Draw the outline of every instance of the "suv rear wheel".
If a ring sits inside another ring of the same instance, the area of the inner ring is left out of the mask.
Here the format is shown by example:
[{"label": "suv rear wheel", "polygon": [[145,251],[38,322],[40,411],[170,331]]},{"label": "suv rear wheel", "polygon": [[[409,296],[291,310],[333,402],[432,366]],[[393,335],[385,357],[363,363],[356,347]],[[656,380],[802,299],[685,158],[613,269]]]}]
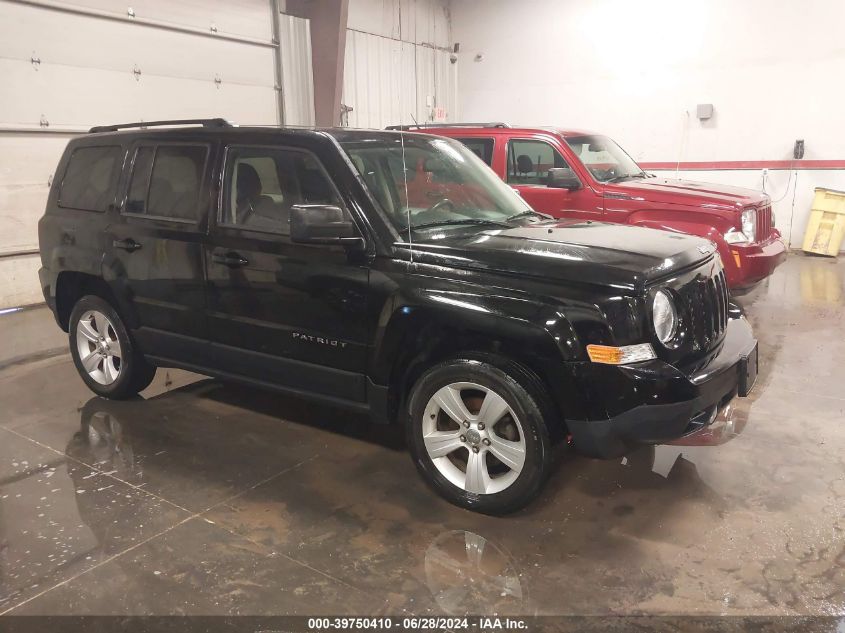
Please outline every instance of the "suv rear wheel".
[{"label": "suv rear wheel", "polygon": [[544,394],[535,391],[530,381],[525,379],[520,367],[507,361],[458,359],[439,364],[423,374],[414,386],[409,401],[409,445],[418,469],[426,481],[442,496],[458,506],[489,514],[506,514],[527,505],[540,491],[550,471],[553,459],[549,434],[543,414]]},{"label": "suv rear wheel", "polygon": [[136,349],[118,314],[108,302],[96,295],[85,295],[75,305],[70,316],[69,339],[72,358],[79,373],[89,388],[98,395],[109,398],[120,399],[134,395],[148,386],[153,380],[156,369],[146,361]]}]

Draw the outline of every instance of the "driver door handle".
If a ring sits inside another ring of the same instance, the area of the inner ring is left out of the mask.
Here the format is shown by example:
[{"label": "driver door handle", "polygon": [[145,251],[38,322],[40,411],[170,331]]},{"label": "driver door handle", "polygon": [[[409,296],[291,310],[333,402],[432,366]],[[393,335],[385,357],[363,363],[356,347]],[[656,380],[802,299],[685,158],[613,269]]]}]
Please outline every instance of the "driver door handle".
[{"label": "driver door handle", "polygon": [[113,247],[120,249],[125,250],[131,253],[142,248],[142,244],[135,242],[131,237],[126,239],[114,240],[113,243]]},{"label": "driver door handle", "polygon": [[247,266],[249,261],[236,252],[230,252],[225,254],[219,253],[213,253],[212,258],[213,262],[225,265],[231,268]]}]

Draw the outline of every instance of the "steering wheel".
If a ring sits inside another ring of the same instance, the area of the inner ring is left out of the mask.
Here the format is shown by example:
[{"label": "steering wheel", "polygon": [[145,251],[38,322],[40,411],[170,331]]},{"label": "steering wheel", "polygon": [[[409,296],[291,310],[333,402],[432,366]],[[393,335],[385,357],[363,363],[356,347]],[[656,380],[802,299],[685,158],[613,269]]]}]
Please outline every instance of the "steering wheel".
[{"label": "steering wheel", "polygon": [[603,179],[608,180],[614,178],[618,175],[618,167],[614,165],[614,166],[609,167],[603,171]]},{"label": "steering wheel", "polygon": [[434,204],[423,211],[424,214],[426,214],[441,210],[447,206],[449,207],[451,211],[455,211],[456,208],[453,202],[447,198],[443,198]]}]

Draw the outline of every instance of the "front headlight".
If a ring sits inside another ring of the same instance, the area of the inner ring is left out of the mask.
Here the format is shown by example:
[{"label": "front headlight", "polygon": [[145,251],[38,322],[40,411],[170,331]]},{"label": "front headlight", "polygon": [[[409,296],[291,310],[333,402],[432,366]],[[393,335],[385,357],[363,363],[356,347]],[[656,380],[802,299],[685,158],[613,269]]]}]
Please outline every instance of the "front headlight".
[{"label": "front headlight", "polygon": [[678,323],[677,313],[671,297],[666,291],[660,290],[654,294],[652,309],[652,313],[654,328],[658,338],[665,346],[674,338],[677,331]]},{"label": "front headlight", "polygon": [[748,209],[743,211],[741,217],[742,233],[747,236],[750,242],[756,241],[756,209]]}]

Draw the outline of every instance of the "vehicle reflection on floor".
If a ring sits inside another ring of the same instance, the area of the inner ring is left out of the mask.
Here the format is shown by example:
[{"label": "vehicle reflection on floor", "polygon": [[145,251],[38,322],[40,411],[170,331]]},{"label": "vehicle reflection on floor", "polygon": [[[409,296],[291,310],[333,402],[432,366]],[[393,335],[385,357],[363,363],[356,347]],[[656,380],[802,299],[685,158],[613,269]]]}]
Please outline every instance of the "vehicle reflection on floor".
[{"label": "vehicle reflection on floor", "polygon": [[[547,584],[546,576],[521,567],[524,552],[514,559],[504,542],[470,529],[451,529],[438,533],[421,552],[426,586],[438,608],[451,615],[482,613],[518,614],[543,611],[528,600],[533,583]],[[157,469],[155,456],[167,449],[160,448],[148,421],[171,418],[173,399],[179,399],[182,390],[221,400],[244,395],[238,387],[221,386],[210,380],[145,400],[118,402],[93,397],[82,407],[79,430],[74,433],[65,451],[68,457],[96,467],[132,485],[143,487],[149,477],[156,480],[157,474],[145,468],[145,461]],[[683,489],[690,497],[708,499],[711,504],[721,505],[717,494],[702,481],[695,465],[674,448],[648,446],[615,461],[586,460],[572,455],[563,456],[562,468],[579,468],[580,463],[595,466],[597,473],[578,479],[587,495],[609,498],[622,485],[626,491]],[[100,540],[107,541],[102,530],[108,530],[113,522],[105,509],[90,495],[76,494],[80,516]],[[718,428],[731,430],[709,433],[707,429],[686,440],[690,445],[725,442],[735,437],[744,426],[737,427],[726,420]],[[550,552],[560,549],[561,534],[540,529],[529,534],[535,548]],[[346,421],[342,432],[353,436],[372,428],[365,422]],[[191,464],[186,460],[180,464],[179,478],[188,480],[208,476],[204,471],[190,474]],[[634,512],[632,507],[621,505],[613,509],[614,516],[623,517]],[[83,475],[72,476],[76,489],[84,491],[87,485]],[[260,410],[262,406],[260,391],[252,407]],[[195,449],[213,452],[216,448],[200,444]],[[396,560],[401,567],[413,564],[413,560]],[[495,520],[482,517],[476,526]],[[456,516],[466,516],[465,512],[454,509]],[[557,500],[546,500],[551,508]],[[548,589],[544,587],[535,593],[542,594]]]},{"label": "vehicle reflection on floor", "polygon": [[461,615],[477,613],[520,613],[523,600],[523,592],[518,569],[503,548],[479,535],[469,531],[455,530],[442,533],[432,541],[425,553],[424,565],[427,585],[439,607],[448,615]]}]

